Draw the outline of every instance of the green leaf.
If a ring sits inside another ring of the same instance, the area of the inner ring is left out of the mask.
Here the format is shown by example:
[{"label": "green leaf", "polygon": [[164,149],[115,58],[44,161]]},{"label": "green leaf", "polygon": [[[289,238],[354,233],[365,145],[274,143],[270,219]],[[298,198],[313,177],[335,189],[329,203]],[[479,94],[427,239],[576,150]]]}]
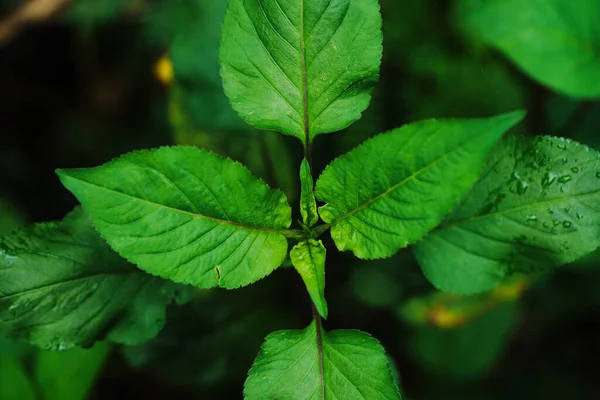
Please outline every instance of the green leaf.
[{"label": "green leaf", "polygon": [[312,0],[271,1],[261,0],[231,0],[223,25],[220,57],[224,87],[234,109],[249,123],[260,129],[274,130],[297,137],[308,145],[317,134],[339,131],[357,120],[370,102],[370,92],[377,79],[382,52],[381,18],[377,0]]},{"label": "green leaf", "polygon": [[36,400],[35,387],[28,375],[25,367],[16,357],[12,357],[0,354],[0,399],[7,400]]},{"label": "green leaf", "polygon": [[332,225],[331,235],[340,251],[352,250],[357,257],[364,259],[391,257],[396,251],[420,239],[440,222],[444,216],[468,191],[475,181],[489,152],[504,132],[522,119],[524,114],[519,111],[487,119],[459,120],[430,120],[414,123],[373,138],[335,161],[326,168],[316,184],[316,198],[327,203],[319,209],[321,218]]},{"label": "green leaf", "polygon": [[290,252],[291,261],[303,280],[310,296],[318,311],[321,316],[326,319],[328,314],[328,309],[324,294],[325,284],[325,265],[326,251],[321,240],[317,241],[313,239],[298,243]]},{"label": "green leaf", "polygon": [[282,192],[273,190],[253,176],[240,164],[194,147],[167,147],[130,153],[97,168],[57,171],[64,185],[73,192],[89,213],[97,228],[110,245],[124,257],[150,273],[182,283],[189,283],[203,288],[218,287],[233,288],[249,284],[267,275],[280,265],[287,252],[286,229],[291,225],[291,209]]},{"label": "green leaf", "polygon": [[571,96],[580,97],[600,97],[600,2],[592,0],[463,0],[459,4],[459,22],[481,39],[503,52],[530,76],[555,90]]},{"label": "green leaf", "polygon": [[109,355],[111,347],[109,343],[97,343],[92,349],[84,349],[74,348],[67,351],[55,352],[40,351],[35,362],[35,377],[44,395],[44,400],[86,400]]},{"label": "green leaf", "polygon": [[314,195],[314,184],[310,166],[307,160],[303,159],[300,169],[301,189],[300,209],[303,221],[304,224],[308,227],[312,227],[317,223],[319,219],[317,211],[316,201]]},{"label": "green leaf", "polygon": [[248,400],[284,399],[288,400],[311,399],[342,399],[346,400],[361,399],[377,400],[382,399],[401,399],[400,393],[394,382],[391,370],[383,348],[376,339],[363,332],[352,330],[341,330],[326,332],[313,321],[306,329],[274,332],[267,337],[245,383],[244,397]]},{"label": "green leaf", "polygon": [[93,228],[91,222],[81,209],[76,209],[61,222],[36,224],[0,239],[0,335],[29,342],[40,347],[65,349],[77,345],[86,347],[103,338],[126,344],[139,344],[154,337],[163,328],[165,317],[165,306],[173,300],[185,295],[187,288],[148,275],[129,264],[110,249]]},{"label": "green leaf", "polygon": [[584,145],[563,138],[545,137],[532,138],[510,136],[493,153],[480,179],[462,203],[457,206],[442,225],[414,247],[415,254],[426,276],[437,288],[454,293],[467,294],[488,290],[500,284],[506,276],[517,272],[528,273],[543,271],[575,260],[591,252],[600,246],[600,227],[597,223],[599,212],[597,205],[600,201],[600,154]]}]

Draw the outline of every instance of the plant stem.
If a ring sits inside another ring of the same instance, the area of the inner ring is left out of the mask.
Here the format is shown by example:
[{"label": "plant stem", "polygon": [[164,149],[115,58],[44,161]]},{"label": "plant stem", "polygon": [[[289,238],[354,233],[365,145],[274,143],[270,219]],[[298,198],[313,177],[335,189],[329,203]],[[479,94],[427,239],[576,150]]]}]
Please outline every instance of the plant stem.
[{"label": "plant stem", "polygon": [[322,224],[324,225],[320,225],[314,228],[314,231],[317,237],[321,235],[331,228],[331,224]]},{"label": "plant stem", "polygon": [[322,399],[325,399],[325,380],[324,376],[323,355],[323,350],[322,327],[322,323],[320,315],[314,303],[311,300],[312,311],[313,317],[315,321],[316,327],[316,336],[318,349],[319,363],[320,378]]}]

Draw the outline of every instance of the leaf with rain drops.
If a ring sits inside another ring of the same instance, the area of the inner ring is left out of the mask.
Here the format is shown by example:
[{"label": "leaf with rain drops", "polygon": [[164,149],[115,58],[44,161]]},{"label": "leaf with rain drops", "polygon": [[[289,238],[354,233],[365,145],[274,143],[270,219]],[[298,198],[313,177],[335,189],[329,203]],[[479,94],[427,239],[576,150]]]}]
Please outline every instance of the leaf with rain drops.
[{"label": "leaf with rain drops", "polygon": [[266,339],[259,354],[252,367],[245,383],[244,398],[248,400],[281,399],[289,400],[324,399],[357,400],[361,399],[378,400],[400,400],[401,396],[393,377],[391,368],[384,349],[378,341],[366,333],[356,330],[335,330],[328,333],[313,321],[306,329],[272,332]]},{"label": "leaf with rain drops", "polygon": [[116,342],[131,345],[140,344],[154,337],[163,327],[165,320],[165,307],[173,300],[183,301],[188,295],[190,288],[146,274],[114,253],[94,229],[88,217],[79,207],[60,222],[35,224],[0,239],[0,335],[25,341],[40,347],[50,349],[64,349],[74,346],[90,347],[96,340],[106,339]]},{"label": "leaf with rain drops", "polygon": [[535,273],[573,261],[593,251],[600,246],[600,225],[596,222],[600,216],[600,161],[598,152],[574,141],[548,136],[533,138],[511,136],[505,139],[492,154],[478,182],[440,227],[415,246],[415,254],[426,276],[438,289],[459,294],[468,294],[489,290],[501,283],[506,276],[516,273]]}]

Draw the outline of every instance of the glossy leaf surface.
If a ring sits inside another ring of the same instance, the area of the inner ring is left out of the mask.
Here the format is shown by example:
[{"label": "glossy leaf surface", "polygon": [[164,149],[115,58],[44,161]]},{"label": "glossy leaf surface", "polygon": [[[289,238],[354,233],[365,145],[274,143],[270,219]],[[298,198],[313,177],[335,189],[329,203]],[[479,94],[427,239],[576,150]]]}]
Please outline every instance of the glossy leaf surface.
[{"label": "glossy leaf surface", "polygon": [[143,269],[155,275],[204,288],[217,287],[234,288],[252,283],[270,273],[282,263],[287,251],[287,242],[283,230],[291,225],[291,210],[283,193],[272,189],[256,178],[240,164],[194,147],[167,147],[153,150],[130,153],[97,168],[57,171],[64,185],[75,194],[90,215],[96,227],[111,246],[123,256]]},{"label": "glossy leaf surface", "polygon": [[231,0],[223,26],[220,59],[225,90],[234,108],[247,122],[260,129],[279,131],[308,143],[318,134],[339,131],[358,119],[370,102],[370,92],[377,79],[382,52],[381,18],[377,0],[315,0],[311,1]]},{"label": "glossy leaf surface", "polygon": [[362,399],[378,400],[389,399],[400,400],[401,396],[394,382],[391,370],[383,348],[379,342],[364,332],[352,330],[318,331],[314,322],[304,330],[291,330],[274,332],[267,337],[245,383],[244,397],[248,400],[281,399],[298,400],[303,399],[343,399],[347,400]]}]

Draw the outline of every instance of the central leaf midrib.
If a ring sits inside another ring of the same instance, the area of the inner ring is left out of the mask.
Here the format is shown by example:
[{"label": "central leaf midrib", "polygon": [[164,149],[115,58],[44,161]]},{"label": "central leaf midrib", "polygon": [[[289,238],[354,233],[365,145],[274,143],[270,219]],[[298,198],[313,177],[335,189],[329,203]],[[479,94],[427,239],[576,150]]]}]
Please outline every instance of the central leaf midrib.
[{"label": "central leaf midrib", "polygon": [[182,210],[165,205],[130,195],[131,194],[124,193],[114,189],[98,185],[94,183],[70,176],[71,179],[74,179],[103,190],[121,195],[137,201],[170,210],[176,213],[188,215],[197,219],[202,219],[215,222],[221,224],[234,226],[246,229],[262,231],[266,232],[283,234],[288,230],[284,229],[274,229],[249,225],[221,219],[200,214],[196,214],[188,211]]},{"label": "central leaf midrib", "polygon": [[392,186],[387,190],[380,194],[372,198],[344,215],[334,219],[331,223],[332,225],[340,221],[348,218],[354,214],[363,210],[380,199],[385,197],[403,185],[412,180],[425,171],[444,159],[448,156],[456,151],[470,141],[468,140],[461,143],[452,149],[418,170],[409,176],[398,183]]},{"label": "central leaf midrib", "polygon": [[503,209],[490,213],[456,220],[440,226],[434,232],[438,232],[475,221],[483,220],[508,213],[521,210],[525,210],[532,207],[539,208],[539,207],[543,208],[547,205],[550,205],[557,202],[594,195],[598,195],[600,191],[593,191],[591,192],[581,193],[574,195],[562,197],[556,197],[551,199],[540,201],[536,201],[529,203]]},{"label": "central leaf midrib", "polygon": [[301,64],[302,92],[302,99],[304,134],[305,147],[309,147],[310,141],[309,114],[308,109],[308,90],[306,62],[306,56],[304,32],[304,0],[300,0],[300,19],[299,23],[300,51]]},{"label": "central leaf midrib", "polygon": [[28,289],[4,296],[0,296],[1,301],[20,296],[25,296],[42,290],[51,289],[54,287],[81,281],[86,281],[92,279],[97,279],[110,278],[115,276],[140,275],[151,277],[139,270],[137,270],[133,269],[118,272],[114,271],[97,273],[88,275],[84,275],[69,279],[43,284],[43,285]]}]

